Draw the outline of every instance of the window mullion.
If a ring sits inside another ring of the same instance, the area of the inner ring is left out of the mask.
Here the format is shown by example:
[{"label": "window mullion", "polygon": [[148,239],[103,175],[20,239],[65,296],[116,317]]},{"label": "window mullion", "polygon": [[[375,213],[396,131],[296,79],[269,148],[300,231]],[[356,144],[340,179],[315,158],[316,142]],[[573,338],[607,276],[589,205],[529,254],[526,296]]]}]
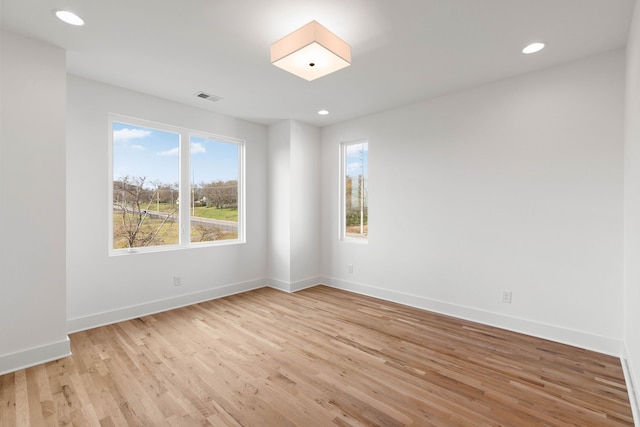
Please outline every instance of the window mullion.
[{"label": "window mullion", "polygon": [[190,239],[190,223],[192,199],[192,186],[190,172],[190,136],[187,130],[183,130],[180,134],[181,143],[180,148],[180,221],[180,246],[188,246]]}]

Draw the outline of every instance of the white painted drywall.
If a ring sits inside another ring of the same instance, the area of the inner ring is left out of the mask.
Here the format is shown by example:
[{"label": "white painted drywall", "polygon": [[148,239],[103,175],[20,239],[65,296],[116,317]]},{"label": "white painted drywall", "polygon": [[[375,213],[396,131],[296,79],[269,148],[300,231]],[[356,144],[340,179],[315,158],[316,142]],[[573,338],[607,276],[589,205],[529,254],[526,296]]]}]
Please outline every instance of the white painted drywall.
[{"label": "white painted drywall", "polygon": [[307,280],[312,280],[319,275],[320,243],[320,178],[319,174],[320,152],[320,132],[318,128],[301,122],[292,121],[291,126],[291,214],[290,218],[291,236],[291,282],[297,283]]},{"label": "white painted drywall", "polygon": [[[322,272],[333,285],[465,317],[618,355],[622,339],[623,139],[624,52],[613,52],[339,124],[322,129]],[[338,143],[359,139],[369,140],[369,243],[365,246],[337,240]],[[501,303],[502,289],[514,292],[512,304]],[[354,265],[354,272],[349,275],[346,264]]]},{"label": "white painted drywall", "polygon": [[[71,331],[133,316],[264,285],[267,270],[266,245],[267,170],[265,160],[267,153],[267,127],[74,76],[68,76],[67,222],[68,313]],[[108,256],[108,167],[108,113],[115,113],[246,140],[246,243],[212,247],[117,256]],[[173,280],[174,275],[181,276],[183,286],[175,288]]]},{"label": "white painted drywall", "polygon": [[[625,279],[624,334],[628,365],[630,369],[636,394],[636,406],[640,395],[640,240],[640,5],[636,4],[633,20],[627,45],[626,113],[625,132]],[[636,416],[640,418],[640,408],[636,407]]]},{"label": "white painted drywall", "polygon": [[287,119],[269,126],[268,137],[268,232],[268,275],[271,280],[275,280],[279,288],[286,289],[291,280],[291,233],[290,216],[291,190],[290,186],[291,166],[291,124]]},{"label": "white painted drywall", "polygon": [[270,285],[287,291],[292,291],[318,283],[320,235],[319,226],[319,153],[319,128],[292,120],[285,120],[269,126],[269,155],[267,160],[269,173],[269,277]]},{"label": "white painted drywall", "polygon": [[0,38],[1,72],[0,165],[0,374],[49,359],[68,355],[69,347],[66,331],[65,214],[65,120],[66,74],[65,51],[59,48],[3,31]]}]

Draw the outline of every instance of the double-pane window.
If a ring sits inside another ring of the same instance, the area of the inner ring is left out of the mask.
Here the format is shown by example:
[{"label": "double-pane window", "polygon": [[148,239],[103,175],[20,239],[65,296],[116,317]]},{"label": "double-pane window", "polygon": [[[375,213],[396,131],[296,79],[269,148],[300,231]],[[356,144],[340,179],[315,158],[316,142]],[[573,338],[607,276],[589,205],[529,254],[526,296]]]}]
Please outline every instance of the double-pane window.
[{"label": "double-pane window", "polygon": [[243,241],[243,184],[244,143],[238,140],[135,119],[112,116],[110,120],[111,141],[110,248],[112,253],[144,251],[200,245]]}]

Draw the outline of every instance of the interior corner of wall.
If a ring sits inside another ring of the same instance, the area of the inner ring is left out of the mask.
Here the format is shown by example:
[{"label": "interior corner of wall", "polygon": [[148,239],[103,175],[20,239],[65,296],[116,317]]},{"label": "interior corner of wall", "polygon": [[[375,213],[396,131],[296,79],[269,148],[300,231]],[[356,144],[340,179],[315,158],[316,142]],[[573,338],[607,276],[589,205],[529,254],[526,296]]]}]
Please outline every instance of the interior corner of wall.
[{"label": "interior corner of wall", "polygon": [[630,361],[626,345],[623,344],[621,359],[621,363],[623,370],[629,398],[634,420],[634,425],[640,426],[640,399],[638,385],[635,380],[636,376],[633,375],[637,372],[638,367],[634,367]]}]

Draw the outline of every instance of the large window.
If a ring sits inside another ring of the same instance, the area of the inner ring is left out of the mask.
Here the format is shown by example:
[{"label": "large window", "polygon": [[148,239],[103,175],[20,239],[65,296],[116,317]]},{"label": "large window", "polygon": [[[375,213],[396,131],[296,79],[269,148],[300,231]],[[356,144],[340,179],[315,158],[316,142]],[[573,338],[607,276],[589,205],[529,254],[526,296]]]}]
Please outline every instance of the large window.
[{"label": "large window", "polygon": [[346,239],[357,239],[361,241],[366,241],[368,234],[368,142],[364,141],[356,141],[358,142],[342,143],[341,149],[341,238]]},{"label": "large window", "polygon": [[112,253],[133,252],[243,241],[243,176],[244,142],[233,139],[135,119],[114,116],[110,118],[112,166],[111,170],[110,213],[110,248]]}]

